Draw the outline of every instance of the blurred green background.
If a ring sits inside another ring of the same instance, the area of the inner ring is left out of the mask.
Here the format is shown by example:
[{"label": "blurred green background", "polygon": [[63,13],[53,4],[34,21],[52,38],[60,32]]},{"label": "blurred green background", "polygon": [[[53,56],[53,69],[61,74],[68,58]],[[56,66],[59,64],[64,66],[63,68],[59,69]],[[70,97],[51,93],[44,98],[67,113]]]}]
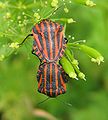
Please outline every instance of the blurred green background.
[{"label": "blurred green background", "polygon": [[[69,10],[67,13],[61,8],[57,11],[55,15],[51,16],[51,20],[58,19],[56,21],[64,25],[66,22],[66,29],[65,33],[67,37],[70,35],[75,37],[75,40],[69,38],[69,42],[73,42],[73,41],[83,39],[87,40],[86,44],[96,49],[101,52],[106,61],[99,66],[91,62],[89,58],[84,54],[76,50],[75,51],[75,56],[79,61],[81,70],[86,74],[87,81],[70,79],[67,85],[67,90],[66,94],[58,96],[57,99],[50,99],[42,104],[38,105],[38,103],[48,97],[37,92],[37,85],[36,76],[38,67],[40,63],[37,57],[31,55],[32,43],[32,38],[29,38],[25,44],[22,47],[15,50],[10,49],[8,44],[12,42],[21,42],[29,32],[30,33],[33,26],[37,21],[38,17],[44,18],[52,12],[48,12],[53,9],[51,5],[52,0],[12,0],[0,0],[0,55],[5,55],[6,57],[3,61],[1,57],[0,68],[0,120],[67,120],[108,120],[108,54],[108,0],[94,0],[96,6],[92,8],[79,3],[72,0],[59,1],[58,5],[66,4],[63,6]],[[77,23],[68,24],[66,21],[60,20],[62,18],[73,18]],[[72,104],[72,107],[70,107],[59,101],[62,101]]]}]

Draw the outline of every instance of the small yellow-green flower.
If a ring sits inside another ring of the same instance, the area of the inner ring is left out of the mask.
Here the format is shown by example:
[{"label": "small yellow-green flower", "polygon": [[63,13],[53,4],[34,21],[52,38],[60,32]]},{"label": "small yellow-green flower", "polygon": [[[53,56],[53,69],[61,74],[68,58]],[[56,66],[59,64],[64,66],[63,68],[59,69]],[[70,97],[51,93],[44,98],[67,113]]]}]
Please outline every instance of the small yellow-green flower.
[{"label": "small yellow-green flower", "polygon": [[79,72],[78,77],[86,81],[85,76],[85,74],[81,72]]},{"label": "small yellow-green flower", "polygon": [[91,61],[97,63],[98,63],[99,66],[101,62],[104,62],[104,57],[96,50],[95,49],[85,45],[79,45],[80,49],[90,56],[91,57]]},{"label": "small yellow-green flower", "polygon": [[68,60],[67,58],[63,56],[60,61],[61,64],[66,73],[68,74],[70,78],[74,78],[77,79],[77,74],[76,74],[74,69],[72,65]]},{"label": "small yellow-green flower", "polygon": [[69,10],[66,6],[64,9],[65,13],[68,13],[69,11]]},{"label": "small yellow-green flower", "polygon": [[74,38],[76,37],[72,36],[72,40],[76,39]]},{"label": "small yellow-green flower", "polygon": [[21,21],[17,21],[19,22],[20,25],[21,23]]},{"label": "small yellow-green flower", "polygon": [[97,57],[95,60],[95,58],[91,58],[91,61],[95,63],[98,63],[99,66],[101,62],[104,62],[104,57],[102,56]]},{"label": "small yellow-green flower", "polygon": [[51,5],[53,7],[57,7],[58,5],[58,0],[52,0]]},{"label": "small yellow-green flower", "polygon": [[86,3],[87,6],[92,7],[96,5],[93,1],[89,0],[87,0]]},{"label": "small yellow-green flower", "polygon": [[8,46],[11,48],[15,48],[15,49],[19,48],[19,43],[17,42],[13,43],[15,42],[12,43]]},{"label": "small yellow-green flower", "polygon": [[21,16],[18,16],[17,19],[20,20],[21,18]]},{"label": "small yellow-green flower", "polygon": [[72,62],[72,64],[78,66],[79,62],[78,64],[78,60],[74,59]]},{"label": "small yellow-green flower", "polygon": [[71,35],[68,35],[68,38],[71,38]]},{"label": "small yellow-green flower", "polygon": [[77,22],[75,21],[71,18],[70,17],[67,21],[67,23],[70,23]]},{"label": "small yellow-green flower", "polygon": [[4,54],[0,55],[0,61],[4,61],[2,60],[6,57],[3,55]]},{"label": "small yellow-green flower", "polygon": [[86,80],[85,77],[85,76],[80,70],[78,65],[78,63],[79,65],[78,60],[75,59],[73,55],[69,49],[67,49],[66,48],[65,53],[69,61],[72,65],[75,71],[76,71],[75,75],[77,72],[78,77],[82,79]]},{"label": "small yellow-green flower", "polygon": [[70,72],[69,75],[70,78],[73,78],[77,79],[77,74],[74,72]]},{"label": "small yellow-green flower", "polygon": [[39,13],[34,13],[34,17],[38,20],[40,19],[40,17]]},{"label": "small yellow-green flower", "polygon": [[46,0],[45,2],[46,6],[48,3]]},{"label": "small yellow-green flower", "polygon": [[3,17],[6,19],[10,19],[11,17],[11,13],[7,12],[5,16]]}]

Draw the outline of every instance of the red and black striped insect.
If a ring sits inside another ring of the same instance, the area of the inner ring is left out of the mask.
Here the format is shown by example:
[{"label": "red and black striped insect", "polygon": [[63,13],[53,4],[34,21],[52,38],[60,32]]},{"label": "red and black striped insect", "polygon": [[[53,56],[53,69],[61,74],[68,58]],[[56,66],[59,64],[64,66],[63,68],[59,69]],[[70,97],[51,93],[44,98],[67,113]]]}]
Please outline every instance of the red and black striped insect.
[{"label": "red and black striped insect", "polygon": [[28,36],[33,36],[34,38],[32,53],[33,54],[39,57],[40,61],[41,61],[41,65],[39,67],[38,74],[37,72],[38,90],[39,92],[44,94],[50,97],[55,97],[66,92],[66,83],[65,85],[66,81],[67,83],[66,74],[63,69],[62,66],[57,64],[57,63],[62,56],[63,56],[65,48],[66,48],[67,39],[64,36],[64,32],[63,34],[64,27],[58,23],[52,21],[47,19],[43,20],[39,23],[34,26],[32,30],[32,34],[30,34],[25,38],[21,44],[24,43],[24,42]]}]

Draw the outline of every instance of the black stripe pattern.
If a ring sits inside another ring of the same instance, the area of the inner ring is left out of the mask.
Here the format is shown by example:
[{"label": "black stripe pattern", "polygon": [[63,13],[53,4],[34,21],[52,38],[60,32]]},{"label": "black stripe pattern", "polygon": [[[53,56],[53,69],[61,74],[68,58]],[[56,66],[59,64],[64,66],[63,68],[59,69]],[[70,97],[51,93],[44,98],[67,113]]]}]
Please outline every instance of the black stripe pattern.
[{"label": "black stripe pattern", "polygon": [[[38,84],[40,84],[38,88],[38,90],[39,92],[44,94],[50,97],[55,97],[61,94],[64,94],[66,91],[66,84],[65,86],[66,77],[65,77],[66,75],[64,71],[62,69],[61,71],[61,66],[60,66],[55,63],[45,63],[41,65],[40,64],[39,71],[40,71],[42,72],[38,72],[38,76],[37,78]],[[46,69],[46,75],[44,71],[44,70]],[[56,79],[55,75],[56,76],[57,73],[57,79]],[[55,67],[57,70],[58,71],[55,71]],[[52,71],[51,69],[52,67]],[[58,81],[58,85],[57,83]]]},{"label": "black stripe pattern", "polygon": [[[40,48],[42,53],[42,55],[46,61],[47,62],[51,62],[59,60],[62,56],[63,56],[65,47],[64,47],[66,44],[66,42],[64,42],[63,32],[63,28],[64,29],[62,25],[59,24],[46,19],[47,20],[42,20],[40,23],[35,25],[32,30],[34,38],[34,41],[36,41],[36,44],[38,47],[39,50]],[[38,26],[38,29],[36,29],[36,26]],[[35,36],[35,35],[37,35],[37,40]],[[39,46],[40,43],[41,47],[41,48]],[[38,55],[37,56],[41,59]],[[47,30],[50,29],[50,31]],[[50,57],[53,56],[52,58]],[[43,27],[42,25],[43,23]],[[50,34],[50,38],[49,36]],[[61,39],[60,37],[61,35]],[[46,48],[46,52],[45,50]],[[47,55],[49,56],[46,56]]]},{"label": "black stripe pattern", "polygon": [[66,42],[63,35],[63,26],[58,23],[53,22],[49,20],[43,20],[38,24],[37,24],[33,27],[32,31],[34,38],[33,47],[33,51],[35,51],[36,56],[38,56],[42,63],[39,67],[39,69],[37,73],[38,89],[39,92],[44,94],[50,97],[55,97],[66,92],[66,84],[67,80],[66,78],[66,74],[63,69],[62,66],[58,65],[57,62],[63,55],[66,47]]}]

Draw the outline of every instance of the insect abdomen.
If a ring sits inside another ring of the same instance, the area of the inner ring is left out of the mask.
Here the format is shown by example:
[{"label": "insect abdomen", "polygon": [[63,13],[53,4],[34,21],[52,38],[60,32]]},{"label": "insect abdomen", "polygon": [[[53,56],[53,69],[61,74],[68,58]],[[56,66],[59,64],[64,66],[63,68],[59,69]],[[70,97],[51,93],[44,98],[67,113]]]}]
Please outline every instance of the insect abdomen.
[{"label": "insect abdomen", "polygon": [[55,97],[61,94],[64,94],[66,91],[66,83],[65,85],[66,80],[65,76],[66,76],[62,68],[60,67],[62,66],[60,66],[55,63],[46,63],[42,64],[39,68],[37,79],[38,81],[38,90],[39,92],[51,97]]}]

